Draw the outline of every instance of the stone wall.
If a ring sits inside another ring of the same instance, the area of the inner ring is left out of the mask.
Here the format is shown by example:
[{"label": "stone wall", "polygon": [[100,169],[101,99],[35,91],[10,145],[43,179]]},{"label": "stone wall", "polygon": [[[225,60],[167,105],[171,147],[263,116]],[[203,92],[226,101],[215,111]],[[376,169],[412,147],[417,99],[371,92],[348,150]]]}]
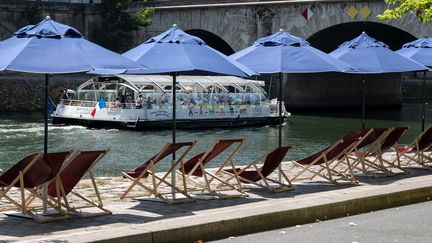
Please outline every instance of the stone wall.
[{"label": "stone wall", "polygon": [[[0,111],[28,111],[42,110],[44,107],[44,85],[45,75],[12,73],[0,75],[0,107]],[[41,2],[37,4],[37,13],[43,17],[48,16],[55,20],[75,27],[90,40],[94,39],[94,31],[99,24],[97,10],[94,6],[79,4],[68,4],[52,2]],[[0,38],[8,38],[13,32],[22,27],[29,24],[28,15],[31,14],[30,6],[28,1],[22,1],[2,0],[0,3]],[[57,102],[62,89],[67,88],[75,89],[82,83],[91,77],[87,75],[55,75],[50,78],[49,93],[54,102]]]},{"label": "stone wall", "polygon": [[49,16],[56,21],[73,26],[89,39],[93,39],[95,30],[100,23],[96,5],[80,4],[70,4],[51,2],[43,2],[37,3],[36,8],[32,8],[33,4],[26,1],[1,0],[0,3],[0,25],[4,27],[5,29],[0,28],[0,32],[8,31],[10,34],[20,28],[29,24],[35,24],[30,22],[30,19],[39,15],[43,18]]},{"label": "stone wall", "polygon": [[[9,111],[31,111],[42,110],[44,107],[44,93],[45,77],[44,75],[26,74],[4,74],[0,76],[0,101],[0,112]],[[76,89],[81,84],[92,77],[88,75],[54,75],[49,77],[49,95],[56,104],[59,100],[61,92],[64,88]]]},{"label": "stone wall", "polygon": [[[257,1],[252,4],[246,0],[241,0],[236,3],[232,4],[228,0],[218,1],[227,5],[219,4],[214,0],[215,5],[196,5],[207,1],[177,1],[194,6],[165,6],[176,5],[176,1],[150,1],[146,3],[135,3],[130,9],[130,13],[135,13],[140,7],[156,4],[156,12],[153,18],[154,24],[135,32],[133,36],[133,47],[171,27],[175,23],[184,30],[202,30],[207,31],[219,37],[237,52],[252,43],[257,38],[276,32],[281,28],[300,37],[307,38],[329,27],[342,23],[368,21],[377,22],[376,15],[384,10],[386,6],[384,2],[376,0],[362,1],[324,1],[318,2],[302,1],[276,1],[272,3],[267,1]],[[284,99],[290,107],[341,106],[360,105],[359,93],[360,83],[359,78],[335,74],[297,74],[288,76],[289,81],[284,86]],[[36,110],[42,108],[43,92],[43,76],[33,75],[16,76],[0,76],[0,94],[4,98],[0,103],[0,110]],[[39,2],[38,8],[42,16],[50,15],[54,20],[74,26],[90,40],[94,40],[96,31],[101,24],[96,5],[82,4],[69,4],[45,2]],[[369,103],[379,105],[400,103],[401,95],[400,75],[396,76],[376,76],[373,81],[367,81],[367,98]],[[0,38],[9,36],[14,31],[28,23],[29,6],[27,1],[1,0],[0,5]],[[386,24],[396,27],[418,38],[431,32],[431,25],[421,25],[412,16],[405,19],[390,22]],[[65,86],[73,88],[88,78],[69,79],[53,77],[50,93],[56,97]],[[358,15],[352,19],[345,13],[352,5],[358,10],[365,6],[370,8],[372,14],[366,18]],[[313,8],[314,14],[310,20],[306,20],[300,13],[308,7]]]}]

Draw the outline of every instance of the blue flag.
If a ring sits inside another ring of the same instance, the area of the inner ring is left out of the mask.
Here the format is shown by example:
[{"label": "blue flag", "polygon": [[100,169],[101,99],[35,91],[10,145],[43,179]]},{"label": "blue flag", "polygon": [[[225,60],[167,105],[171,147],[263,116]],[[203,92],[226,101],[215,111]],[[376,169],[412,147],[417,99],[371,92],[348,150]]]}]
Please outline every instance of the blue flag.
[{"label": "blue flag", "polygon": [[102,97],[100,97],[99,104],[99,108],[101,109],[106,108],[106,104],[104,98]]}]

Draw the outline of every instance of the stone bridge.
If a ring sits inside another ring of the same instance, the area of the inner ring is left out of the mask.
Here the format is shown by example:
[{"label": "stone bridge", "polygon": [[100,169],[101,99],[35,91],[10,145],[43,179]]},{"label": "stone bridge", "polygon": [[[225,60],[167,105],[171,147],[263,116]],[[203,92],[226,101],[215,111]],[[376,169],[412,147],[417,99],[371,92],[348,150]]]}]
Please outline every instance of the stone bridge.
[{"label": "stone bridge", "polygon": [[[357,1],[344,1],[324,0],[320,1],[298,0],[264,1],[198,1],[153,1],[143,5],[155,6],[154,24],[139,33],[136,39],[145,40],[171,27],[174,23],[187,32],[202,38],[211,46],[228,55],[240,50],[252,44],[257,38],[270,35],[282,29],[287,32],[306,39],[315,47],[325,52],[329,52],[335,49],[343,42],[359,35],[362,31],[388,44],[391,49],[398,50],[404,43],[429,34],[432,26],[422,24],[416,19],[414,14],[403,19],[389,22],[381,22],[375,17],[389,7],[381,0]],[[290,108],[319,107],[358,106],[360,102],[360,75],[328,74],[293,74],[287,75],[290,82],[284,82],[284,100]],[[366,80],[368,105],[398,105],[401,101],[401,74],[388,74],[386,75],[370,75]],[[273,84],[270,92],[273,97],[276,93],[277,87]],[[276,77],[265,77],[270,89],[270,80]],[[141,4],[137,4],[131,11],[135,11]]]},{"label": "stone bridge", "polygon": [[[252,44],[257,38],[269,35],[282,29],[287,32],[306,39],[314,46],[326,52],[333,50],[342,42],[357,36],[364,30],[370,35],[385,42],[393,49],[399,49],[403,43],[429,34],[432,26],[421,24],[415,18],[414,14],[403,19],[384,23],[378,20],[376,16],[384,11],[388,6],[381,0],[357,1],[336,1],[328,0],[316,1],[302,0],[268,1],[224,1],[227,3],[210,3],[213,1],[191,1],[195,2],[206,2],[206,4],[189,4],[185,1],[155,1],[144,4],[155,6],[156,12],[153,18],[154,24],[147,28],[141,39],[145,39],[171,27],[174,23],[183,29],[202,38],[225,53],[230,54]],[[135,4],[131,11],[135,11],[140,4]]]},{"label": "stone bridge", "polygon": [[[343,1],[327,0],[316,1],[306,0],[253,1],[243,0],[232,1],[224,0],[217,1],[167,0],[149,0],[147,1],[135,1],[129,10],[133,14],[142,6],[153,6],[157,9],[153,18],[153,24],[134,33],[134,44],[138,45],[147,39],[162,32],[176,24],[182,29],[205,40],[209,45],[228,55],[240,50],[252,44],[257,38],[269,35],[282,29],[287,32],[306,39],[316,48],[329,52],[345,41],[356,37],[363,31],[389,45],[391,49],[398,50],[404,43],[429,34],[432,26],[421,24],[413,15],[403,19],[389,22],[381,22],[375,17],[388,7],[382,0],[371,0],[365,1],[347,0]],[[360,101],[360,75],[324,74],[287,75],[290,82],[284,82],[284,98],[288,105],[294,108],[301,107],[339,106],[342,104],[348,106],[358,106]],[[51,15],[54,19],[75,26],[91,40],[100,24],[96,4],[86,4],[42,3],[43,15]],[[400,73],[391,75],[377,75],[369,76],[366,83],[368,90],[368,105],[386,105],[399,104],[401,100]],[[9,36],[11,30],[15,30],[25,24],[25,17],[32,13],[22,1],[0,1],[0,39]],[[276,86],[269,81],[276,77],[264,77],[273,88],[271,92],[278,90]]]}]

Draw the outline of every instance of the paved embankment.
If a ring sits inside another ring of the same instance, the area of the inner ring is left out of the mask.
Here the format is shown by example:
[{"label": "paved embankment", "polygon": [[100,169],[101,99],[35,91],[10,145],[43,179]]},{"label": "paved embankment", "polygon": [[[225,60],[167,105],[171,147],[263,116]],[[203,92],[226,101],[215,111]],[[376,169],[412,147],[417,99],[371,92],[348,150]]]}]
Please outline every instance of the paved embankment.
[{"label": "paved embankment", "polygon": [[33,221],[20,218],[8,217],[0,213],[0,242],[19,241],[25,241],[29,242],[42,241],[48,242],[52,241],[85,242],[93,241],[106,242],[191,242],[197,240],[205,240],[223,238],[248,233],[313,222],[355,214],[430,200],[432,196],[432,173],[426,170],[416,169],[410,169],[411,174],[384,178],[360,178],[361,184],[357,186],[339,186],[315,183],[305,183],[297,184],[295,190],[281,193],[272,193],[257,189],[250,189],[248,198],[221,200],[200,200],[194,203],[183,204],[171,206],[160,203],[140,200],[118,201],[112,201],[106,207],[113,211],[113,215],[89,219],[75,219],[62,222],[55,222],[43,224],[38,224]]}]

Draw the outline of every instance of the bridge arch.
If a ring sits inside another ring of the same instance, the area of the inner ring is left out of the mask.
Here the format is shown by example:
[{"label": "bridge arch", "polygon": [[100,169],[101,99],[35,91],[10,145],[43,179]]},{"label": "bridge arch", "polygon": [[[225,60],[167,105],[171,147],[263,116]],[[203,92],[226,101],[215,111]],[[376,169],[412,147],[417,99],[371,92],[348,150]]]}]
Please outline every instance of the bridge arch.
[{"label": "bridge arch", "polygon": [[360,35],[364,31],[370,36],[385,43],[394,51],[399,49],[406,43],[416,39],[416,37],[409,33],[399,28],[387,24],[369,21],[357,21],[353,22],[348,22],[335,25],[321,30],[313,34],[307,39],[311,45],[327,53],[331,52],[344,42],[352,39]]},{"label": "bridge arch", "polygon": [[198,37],[205,41],[207,45],[221,52],[226,55],[230,55],[234,53],[233,49],[227,42],[217,35],[205,30],[199,29],[191,29],[184,32]]}]

